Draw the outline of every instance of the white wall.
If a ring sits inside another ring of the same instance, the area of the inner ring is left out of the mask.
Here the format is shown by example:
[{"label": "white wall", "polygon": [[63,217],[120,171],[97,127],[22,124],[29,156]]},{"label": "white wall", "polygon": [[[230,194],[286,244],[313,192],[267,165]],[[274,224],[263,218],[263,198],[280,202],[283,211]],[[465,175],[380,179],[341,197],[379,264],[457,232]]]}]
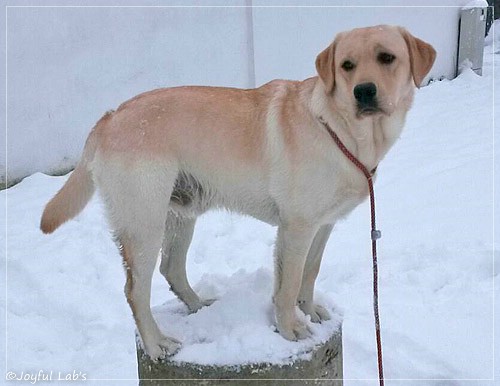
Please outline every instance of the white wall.
[{"label": "white wall", "polygon": [[[0,180],[5,181],[4,161],[6,149],[8,153],[8,180],[18,179],[37,171],[55,172],[69,168],[76,163],[88,132],[103,113],[140,92],[154,88],[188,84],[252,87],[276,78],[303,79],[315,74],[314,61],[317,54],[330,43],[336,33],[350,28],[383,23],[404,25],[414,34],[437,47],[438,57],[430,77],[453,76],[456,57],[459,8],[360,7],[374,2],[361,0],[324,2],[328,4],[357,6],[353,7],[300,8],[294,7],[259,7],[271,3],[264,0],[204,1],[189,1],[193,5],[230,5],[234,7],[208,8],[80,7],[33,7],[25,8],[11,7],[7,9],[7,83],[7,137],[1,134],[0,159]],[[111,0],[107,5],[155,5],[155,1]],[[58,0],[60,5],[103,4],[97,0]],[[464,5],[464,0],[441,0],[440,5]],[[385,0],[386,5],[404,5],[405,0]],[[11,5],[38,4],[34,1],[17,0]],[[294,4],[293,0],[279,2],[274,0],[273,5]],[[429,0],[419,0],[418,5],[435,5]],[[235,7],[254,3],[255,8]],[[175,4],[163,1],[162,5]],[[188,2],[177,1],[184,6]]]},{"label": "white wall", "polygon": [[[432,44],[438,52],[437,59],[431,72],[424,82],[431,78],[437,79],[443,76],[454,78],[457,55],[459,13],[461,8],[458,4],[464,4],[468,1],[449,0],[443,4],[456,4],[452,7],[399,7],[408,3],[404,0],[388,2],[394,6],[379,7],[364,6],[368,1],[346,1],[351,7],[325,7],[305,8],[301,7],[269,8],[257,8],[253,9],[256,83],[261,84],[275,78],[302,79],[315,75],[315,58],[333,39],[336,33],[354,28],[372,25],[385,24],[400,25],[405,27],[416,36]],[[253,5],[264,5],[269,2],[263,0],[253,0]],[[294,4],[293,0],[285,3]]]},{"label": "white wall", "polygon": [[[198,84],[245,87],[254,85],[249,78],[249,61],[246,50],[248,34],[246,10],[242,8],[8,8],[8,53],[7,61],[8,71],[8,179],[25,176],[36,171],[53,171],[72,166],[78,158],[88,132],[103,113],[140,92],[155,88],[188,84]],[[243,0],[234,3],[245,4]]]}]

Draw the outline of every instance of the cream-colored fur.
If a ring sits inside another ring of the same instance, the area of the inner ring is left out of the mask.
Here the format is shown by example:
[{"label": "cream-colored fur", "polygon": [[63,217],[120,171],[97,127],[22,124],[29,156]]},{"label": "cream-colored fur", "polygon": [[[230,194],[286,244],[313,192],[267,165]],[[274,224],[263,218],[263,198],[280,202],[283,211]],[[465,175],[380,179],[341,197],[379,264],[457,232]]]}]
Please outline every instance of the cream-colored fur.
[{"label": "cream-colored fur", "polygon": [[[175,339],[163,336],[153,318],[150,309],[151,278],[160,247],[162,252],[161,271],[179,298],[194,312],[214,300],[199,298],[187,281],[185,263],[197,216],[211,208],[224,208],[249,215],[278,226],[275,254],[275,284],[274,299],[277,328],[283,337],[290,340],[302,339],[310,334],[309,328],[296,314],[296,305],[316,323],[329,318],[327,310],[313,302],[314,283],[319,270],[322,254],[333,225],[366,198],[368,192],[365,178],[336,146],[318,118],[326,120],[348,148],[370,170],[376,167],[400,134],[413,98],[414,87],[419,85],[433,64],[435,52],[431,46],[416,38],[400,27],[378,26],[341,33],[316,59],[318,76],[300,82],[276,80],[255,89],[246,90],[210,87],[185,87],[161,89],[142,94],[122,104],[116,111],[108,112],[96,125],[90,134],[82,159],[64,187],[46,206],[40,228],[48,234],[83,209],[96,187],[104,199],[110,223],[126,267],[126,294],[147,353],[154,359],[173,353],[181,346]],[[373,82],[377,90],[378,111],[361,111],[353,94],[354,86]],[[381,53],[395,56],[394,62],[384,64],[380,58]],[[354,68],[347,68],[346,61],[350,61]]]}]

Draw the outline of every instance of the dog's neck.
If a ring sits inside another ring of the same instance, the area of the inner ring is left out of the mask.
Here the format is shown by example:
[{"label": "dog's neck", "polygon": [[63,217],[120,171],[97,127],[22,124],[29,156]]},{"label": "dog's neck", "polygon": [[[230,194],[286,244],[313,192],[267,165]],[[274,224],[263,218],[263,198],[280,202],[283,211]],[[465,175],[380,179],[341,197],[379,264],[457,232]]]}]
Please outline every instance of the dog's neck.
[{"label": "dog's neck", "polygon": [[405,119],[404,113],[396,112],[390,116],[380,115],[358,119],[356,118],[347,123],[349,125],[340,126],[340,130],[350,137],[357,151],[357,157],[369,170],[377,166],[401,134]]},{"label": "dog's neck", "polygon": [[[390,116],[386,115],[377,115],[366,117],[361,119],[354,117],[347,111],[336,104],[335,98],[326,95],[322,84],[319,79],[312,92],[310,111],[316,117],[322,117],[330,126],[345,145],[365,166],[369,171],[377,166],[400,135],[404,125],[407,108],[397,108]],[[325,130],[320,123],[318,127]]]}]

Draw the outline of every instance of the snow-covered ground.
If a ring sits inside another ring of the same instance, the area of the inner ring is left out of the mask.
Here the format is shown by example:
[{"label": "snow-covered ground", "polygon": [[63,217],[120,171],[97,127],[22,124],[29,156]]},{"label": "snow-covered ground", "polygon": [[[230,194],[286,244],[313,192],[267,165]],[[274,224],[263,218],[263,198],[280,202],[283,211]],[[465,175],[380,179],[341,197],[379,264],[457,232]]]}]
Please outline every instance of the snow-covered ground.
[{"label": "snow-covered ground", "polygon": [[[500,244],[494,242],[494,198],[500,198],[500,189],[494,189],[494,110],[499,111],[499,98],[494,100],[494,87],[499,88],[500,59],[490,40],[485,50],[483,77],[466,70],[453,81],[439,81],[419,90],[403,135],[380,166],[376,187],[378,223],[384,234],[379,246],[380,306],[386,378],[410,380],[403,384],[469,385],[474,378],[477,385],[492,384],[494,375],[500,380],[500,367],[494,365],[494,328],[500,329],[499,317],[493,311],[499,304],[499,268]],[[133,321],[123,293],[124,276],[121,259],[109,235],[99,200],[96,196],[81,215],[48,237],[37,229],[42,208],[67,178],[36,174],[2,193],[1,218],[6,218],[0,233],[6,240],[6,253],[1,252],[0,274],[6,277],[6,291],[0,291],[1,329],[5,331],[6,343],[4,371],[19,377],[39,374],[55,378],[76,374],[92,380],[91,384],[138,383]],[[188,316],[159,273],[154,276],[152,304],[159,306],[155,311],[165,330],[186,343],[176,359],[218,363],[238,360],[246,350],[249,360],[276,358],[284,349],[299,355],[304,343],[288,343],[272,332],[270,297],[272,290],[272,254],[275,229],[256,220],[222,212],[212,212],[199,219],[188,258],[188,275],[196,290],[206,296],[221,299],[210,307]],[[344,385],[355,385],[359,379],[374,379],[377,374],[372,305],[369,209],[366,202],[336,227],[328,244],[317,283],[319,301],[343,318]],[[319,337],[334,326],[335,321],[314,328]],[[362,384],[378,384],[372,380]]]}]

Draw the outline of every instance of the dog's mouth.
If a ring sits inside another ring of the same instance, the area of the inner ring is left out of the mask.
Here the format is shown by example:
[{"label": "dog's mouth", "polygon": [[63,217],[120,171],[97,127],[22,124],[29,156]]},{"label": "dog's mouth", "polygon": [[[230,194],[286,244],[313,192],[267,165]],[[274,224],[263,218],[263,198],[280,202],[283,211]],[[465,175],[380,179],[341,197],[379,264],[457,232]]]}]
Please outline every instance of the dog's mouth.
[{"label": "dog's mouth", "polygon": [[359,119],[376,115],[388,115],[385,110],[377,106],[363,106],[357,105],[356,117]]}]

